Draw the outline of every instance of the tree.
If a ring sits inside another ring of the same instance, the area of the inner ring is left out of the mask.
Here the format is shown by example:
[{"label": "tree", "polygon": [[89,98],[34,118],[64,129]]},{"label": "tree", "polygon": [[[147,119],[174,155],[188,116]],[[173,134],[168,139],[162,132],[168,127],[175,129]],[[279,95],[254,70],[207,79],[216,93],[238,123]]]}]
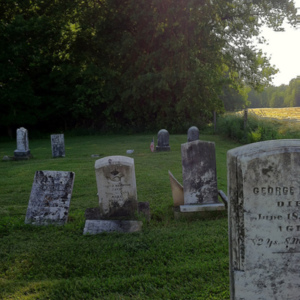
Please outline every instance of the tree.
[{"label": "tree", "polygon": [[2,113],[6,125],[25,125],[24,122],[35,124],[55,119],[60,127],[63,122],[79,125],[116,128],[127,127],[144,130],[167,127],[172,131],[184,130],[191,125],[200,126],[210,120],[212,111],[223,111],[223,104],[219,96],[226,84],[240,92],[247,85],[258,90],[267,85],[275,71],[260,51],[251,46],[251,38],[257,37],[262,24],[267,24],[278,31],[285,16],[292,23],[296,23],[296,11],[293,3],[287,0],[238,1],[234,0],[165,0],[125,0],[65,0],[50,0],[16,1],[9,0],[0,4],[2,28],[1,38],[4,42],[0,49],[0,63],[3,71],[0,76],[1,92],[1,104],[9,111],[6,115]]}]

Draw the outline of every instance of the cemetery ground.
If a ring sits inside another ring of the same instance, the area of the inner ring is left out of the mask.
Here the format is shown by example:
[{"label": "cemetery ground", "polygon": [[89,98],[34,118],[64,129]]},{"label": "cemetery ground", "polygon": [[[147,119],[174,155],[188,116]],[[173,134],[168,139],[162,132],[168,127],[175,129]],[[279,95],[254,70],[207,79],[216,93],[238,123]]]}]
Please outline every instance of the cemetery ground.
[{"label": "cemetery ground", "polygon": [[[29,160],[0,162],[0,299],[206,299],[229,299],[229,266],[227,213],[207,219],[174,219],[172,194],[168,174],[169,169],[182,184],[181,144],[186,143],[187,135],[170,135],[170,152],[151,152],[149,146],[153,135],[121,135],[65,137],[65,146],[66,158],[52,158],[50,139],[30,140],[28,145],[34,158]],[[94,164],[97,159],[112,155],[124,155],[134,158],[136,177],[138,201],[149,201],[151,211],[151,222],[143,220],[143,232],[126,234],[122,233],[104,233],[97,235],[83,235],[84,213],[87,208],[98,206],[97,191]],[[24,224],[25,217],[34,176],[37,170],[75,171],[75,179],[69,214],[68,223],[63,226],[37,226]],[[203,135],[199,139],[215,142],[216,152],[218,188],[227,193],[226,157],[227,151],[241,145],[216,135]],[[12,156],[16,146],[14,141],[0,143],[0,157],[7,155]],[[134,149],[133,154],[125,154],[128,149]],[[95,153],[100,157],[90,157]]]}]

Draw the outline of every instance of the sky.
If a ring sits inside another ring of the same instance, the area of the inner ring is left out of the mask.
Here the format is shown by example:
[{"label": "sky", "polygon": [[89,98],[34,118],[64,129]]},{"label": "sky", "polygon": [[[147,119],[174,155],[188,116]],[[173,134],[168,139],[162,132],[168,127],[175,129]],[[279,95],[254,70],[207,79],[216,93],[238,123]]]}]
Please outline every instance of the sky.
[{"label": "sky", "polygon": [[[272,84],[276,86],[283,84],[288,85],[291,79],[295,78],[300,75],[300,25],[297,30],[285,23],[284,29],[285,27],[285,32],[274,32],[272,29],[266,28],[263,29],[263,35],[268,41],[269,45],[261,45],[257,46],[267,53],[267,57],[271,58],[270,60],[271,64],[276,66],[279,71],[274,77]],[[298,9],[298,14],[300,14],[300,0],[295,0],[296,6]]]}]

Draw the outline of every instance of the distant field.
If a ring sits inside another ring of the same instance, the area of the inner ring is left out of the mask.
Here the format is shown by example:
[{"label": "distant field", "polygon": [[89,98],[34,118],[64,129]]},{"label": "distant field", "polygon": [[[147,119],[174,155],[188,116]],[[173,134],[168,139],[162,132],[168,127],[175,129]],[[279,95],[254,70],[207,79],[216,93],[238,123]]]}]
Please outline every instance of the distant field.
[{"label": "distant field", "polygon": [[300,122],[300,107],[289,107],[287,108],[264,108],[248,109],[248,114],[254,114],[259,117],[276,119],[281,120],[293,121]]}]

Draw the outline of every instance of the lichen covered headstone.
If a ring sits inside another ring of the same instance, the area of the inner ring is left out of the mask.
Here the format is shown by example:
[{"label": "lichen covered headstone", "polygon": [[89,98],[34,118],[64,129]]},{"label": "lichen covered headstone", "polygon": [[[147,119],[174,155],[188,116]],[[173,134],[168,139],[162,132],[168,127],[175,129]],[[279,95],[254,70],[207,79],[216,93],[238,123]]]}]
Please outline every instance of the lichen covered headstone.
[{"label": "lichen covered headstone", "polygon": [[62,225],[67,222],[71,198],[75,176],[75,173],[71,172],[57,171],[37,171],[35,174],[28,206],[25,220],[25,224],[44,225],[52,224],[57,225]]},{"label": "lichen covered headstone", "polygon": [[65,147],[64,138],[64,134],[55,134],[51,135],[51,140],[52,156],[53,158],[60,157],[65,157]]},{"label": "lichen covered headstone", "polygon": [[236,148],[229,151],[227,157],[229,212],[230,275],[231,300],[276,299],[285,300],[289,299],[294,300],[299,299],[300,291],[300,274],[299,270],[300,260],[300,140],[276,140],[256,143]]}]

